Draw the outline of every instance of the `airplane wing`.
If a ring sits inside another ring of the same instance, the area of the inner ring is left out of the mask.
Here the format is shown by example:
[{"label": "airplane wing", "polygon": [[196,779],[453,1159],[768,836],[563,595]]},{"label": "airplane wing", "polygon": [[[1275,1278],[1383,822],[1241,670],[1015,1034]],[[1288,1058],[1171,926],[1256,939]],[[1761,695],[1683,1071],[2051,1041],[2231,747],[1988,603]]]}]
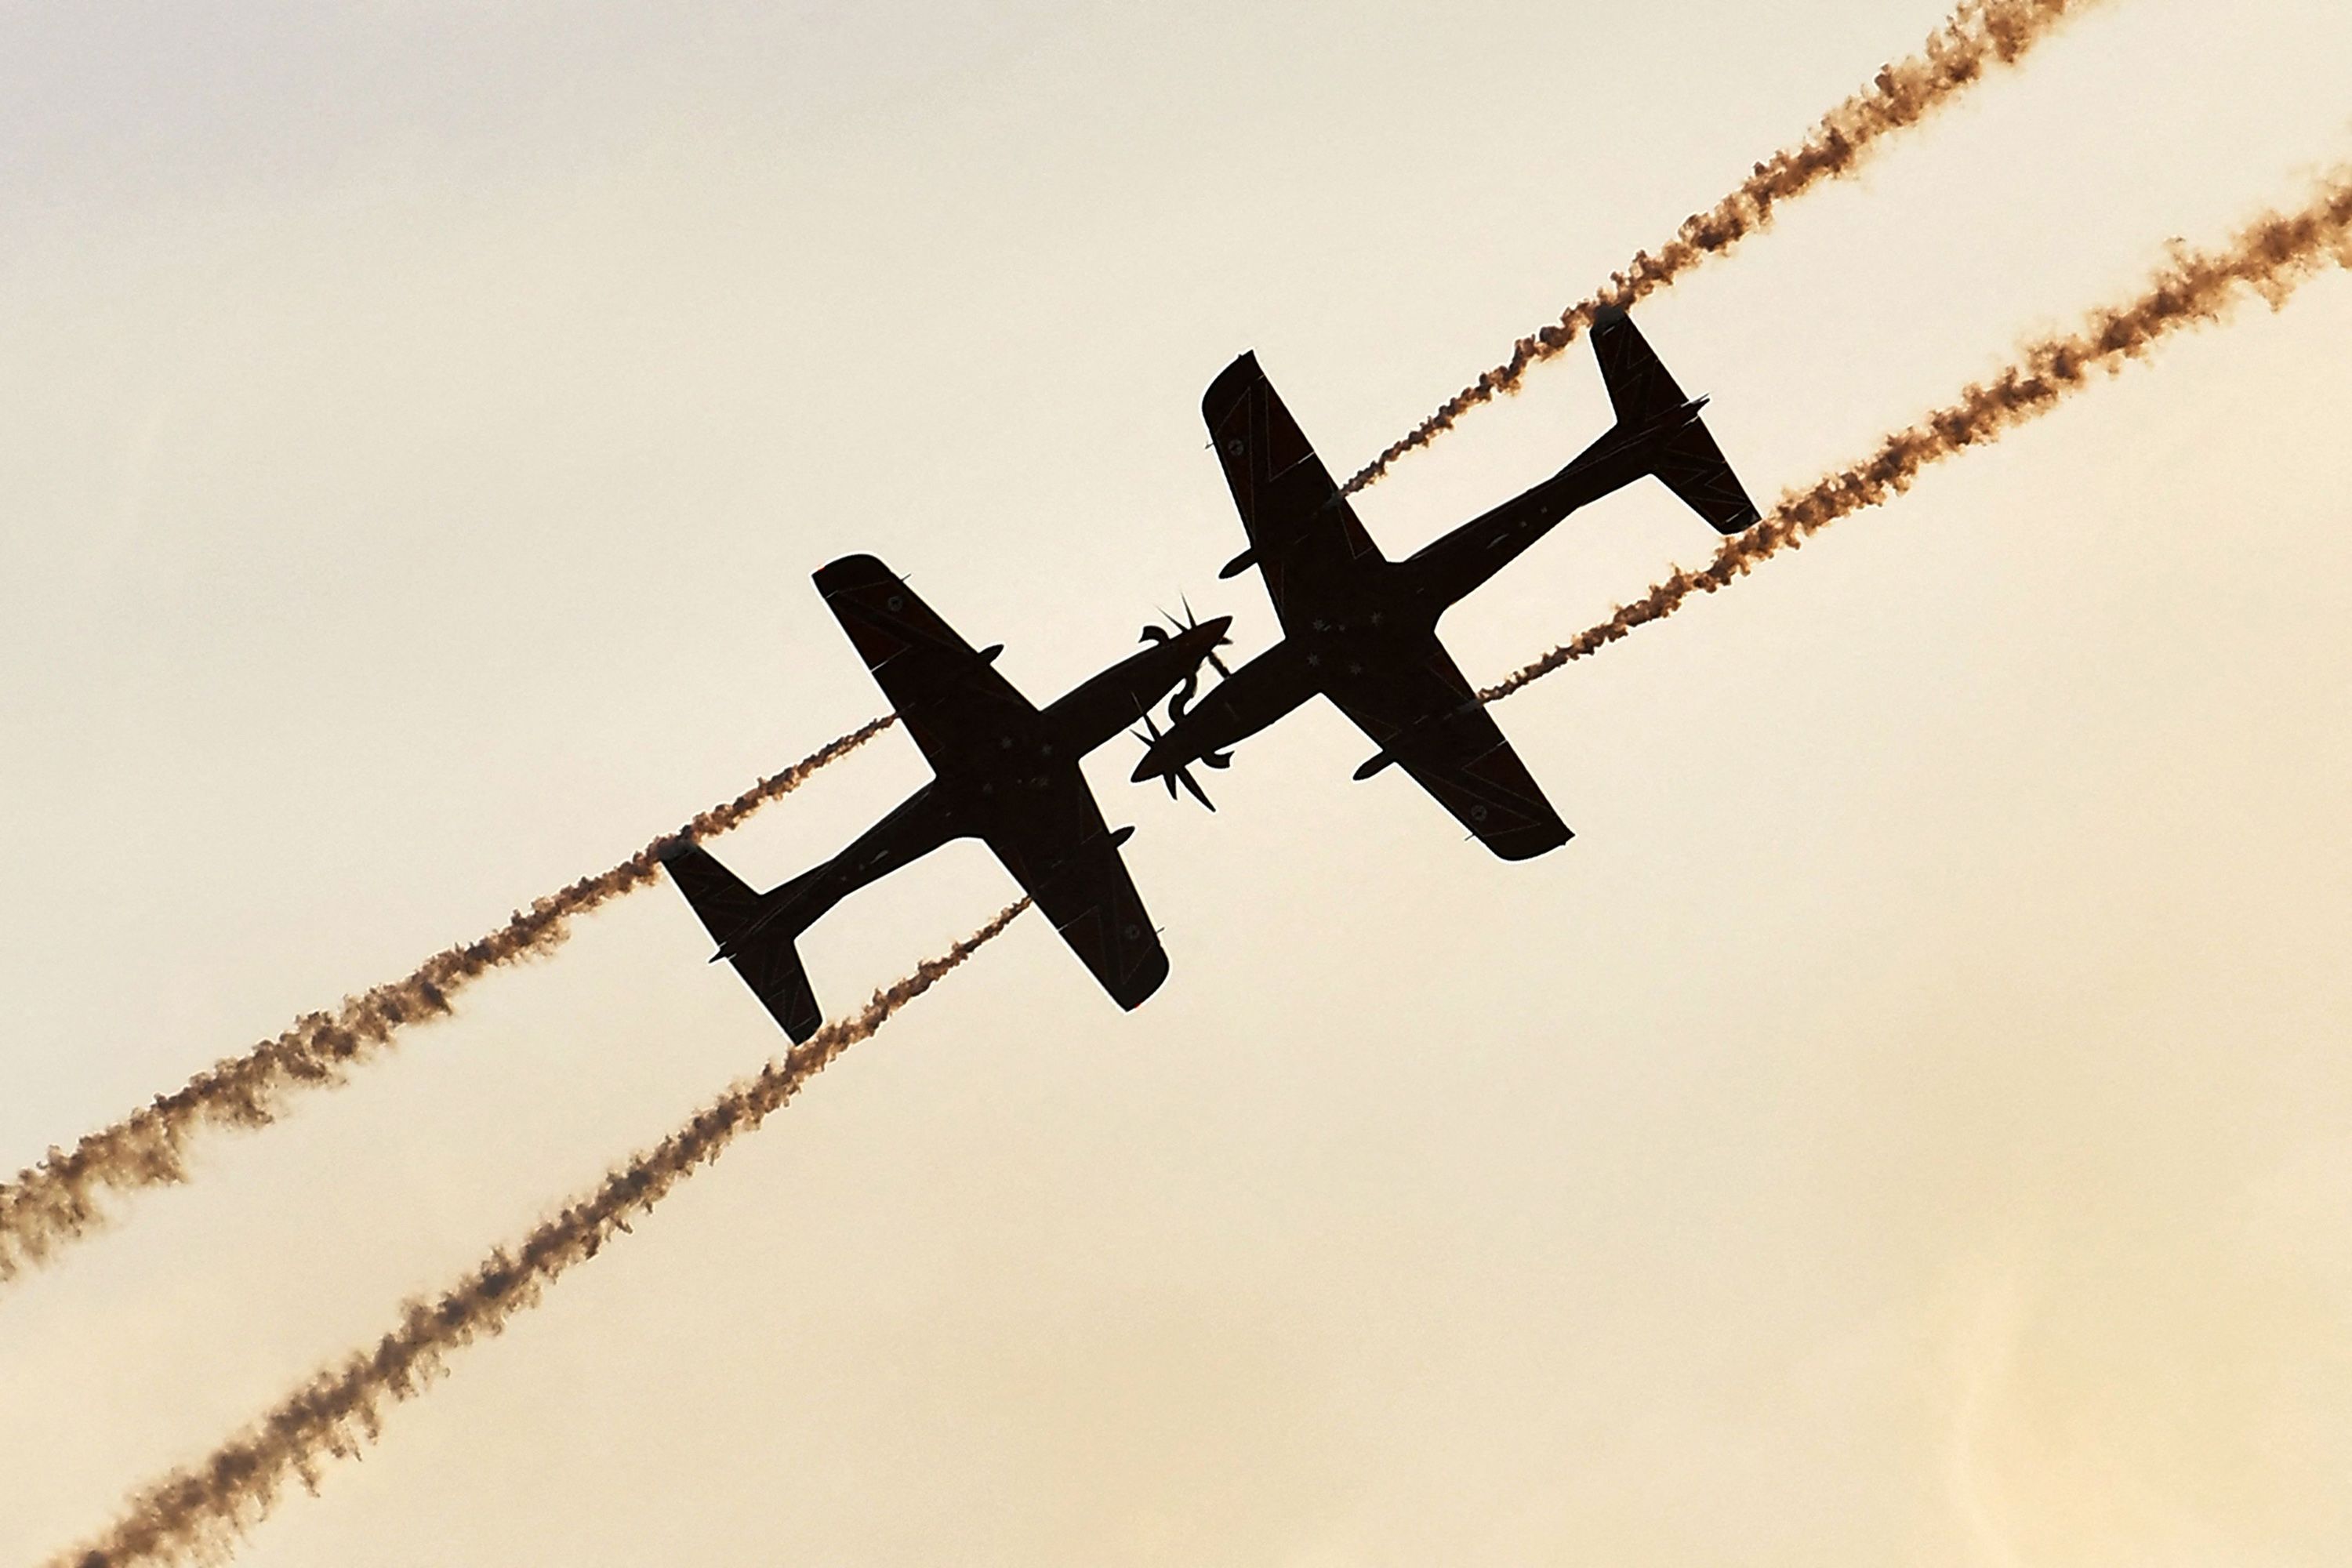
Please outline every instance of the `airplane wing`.
[{"label": "airplane wing", "polygon": [[877,557],[858,553],[832,562],[813,575],[815,584],[934,770],[942,769],[946,758],[988,745],[1006,730],[1006,713],[1033,713],[1030,703],[998,671]]},{"label": "airplane wing", "polygon": [[1515,860],[1532,858],[1565,843],[1571,836],[1442,645],[1432,636],[1396,646],[1396,658],[1338,668],[1328,675],[1324,691],[1341,710],[1381,747],[1381,755],[1395,762],[1499,858]]},{"label": "airplane wing", "polygon": [[1055,789],[986,837],[991,847],[1107,992],[1124,1009],[1133,1009],[1158,989],[1169,973],[1169,960],[1090,792],[1072,767],[1075,788]]},{"label": "airplane wing", "polygon": [[1318,587],[1337,584],[1350,563],[1380,552],[1251,353],[1244,353],[1213,382],[1202,400],[1203,416],[1249,540],[1250,551],[1241,561],[1255,558],[1277,613],[1286,626],[1294,613],[1312,616]]}]

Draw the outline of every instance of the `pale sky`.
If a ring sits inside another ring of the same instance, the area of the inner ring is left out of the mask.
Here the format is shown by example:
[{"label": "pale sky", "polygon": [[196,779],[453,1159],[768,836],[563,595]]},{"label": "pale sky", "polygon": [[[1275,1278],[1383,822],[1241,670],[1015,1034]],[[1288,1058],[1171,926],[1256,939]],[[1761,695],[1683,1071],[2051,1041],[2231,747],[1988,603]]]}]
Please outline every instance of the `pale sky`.
[{"label": "pale sky", "polygon": [[[2352,834],[2351,278],[2323,277],[2286,309],[2204,334],[1495,711],[1578,837],[1532,863],[1495,861],[1398,772],[1349,783],[1370,743],[1320,703],[1244,745],[1206,813],[1124,783],[1138,749],[1107,746],[1088,768],[1174,964],[1160,995],[1122,1016],[1032,916],[599,1257],[257,1531],[239,1560],[274,1564],[1412,1565],[2322,1565],[2352,1557]],[[1276,634],[1260,585],[1213,577],[1243,541],[1196,407],[1209,377],[1248,347],[1343,474],[1927,33],[1940,0],[1580,5],[793,5],[120,4],[79,0],[0,11],[0,807],[15,853],[0,908],[0,1165],[8,1170],[661,832],[882,709],[807,574],[849,550],[880,553],[1040,703],[1129,650],[1156,605],[1233,614],[1241,654]],[[780,1047],[672,889],[652,887],[267,1132],[200,1143],[194,1184],[133,1202],[114,1231],[0,1297],[0,1561],[35,1563],[104,1524],[127,1489],[208,1447]],[[2352,151],[2352,10],[2332,1],[2116,0],[1639,316],[1761,501],[1994,370],[2015,339],[2130,291],[2172,236],[2209,242]],[[1446,621],[1449,646],[1485,681],[1579,630],[1713,540],[1654,485],[1585,510]],[[1607,403],[1580,347],[1358,500],[1392,554],[1553,471],[1602,426]],[[845,903],[803,943],[821,997],[838,1010],[986,919],[1013,885],[969,841]],[[927,773],[892,731],[714,848],[761,886],[829,854]]]}]

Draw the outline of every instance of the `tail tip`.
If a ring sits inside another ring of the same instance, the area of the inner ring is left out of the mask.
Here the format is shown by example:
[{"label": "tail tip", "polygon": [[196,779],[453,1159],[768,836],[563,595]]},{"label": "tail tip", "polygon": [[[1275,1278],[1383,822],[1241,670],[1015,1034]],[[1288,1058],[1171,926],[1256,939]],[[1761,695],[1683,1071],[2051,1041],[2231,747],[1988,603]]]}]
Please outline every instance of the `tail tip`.
[{"label": "tail tip", "polygon": [[1751,502],[1737,516],[1717,525],[1719,531],[1728,536],[1743,532],[1762,521],[1762,513]]},{"label": "tail tip", "polygon": [[662,837],[650,846],[652,856],[656,862],[666,867],[694,860],[708,858],[708,852],[701,847],[701,835],[689,826]]}]

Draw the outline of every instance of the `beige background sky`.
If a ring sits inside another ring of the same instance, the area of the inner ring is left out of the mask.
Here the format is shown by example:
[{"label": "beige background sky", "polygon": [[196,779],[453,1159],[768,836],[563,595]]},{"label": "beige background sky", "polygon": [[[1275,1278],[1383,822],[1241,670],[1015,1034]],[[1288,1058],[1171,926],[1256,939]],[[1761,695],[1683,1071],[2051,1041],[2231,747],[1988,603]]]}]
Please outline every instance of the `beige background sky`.
[{"label": "beige background sky", "polygon": [[[1133,748],[1106,747],[1091,768],[1175,964],[1164,992],[1126,1017],[1028,921],[680,1194],[259,1531],[250,1563],[918,1564],[2329,1564],[2352,1554],[2352,834],[2350,279],[2323,279],[2280,314],[2205,335],[1496,711],[1580,837],[1533,864],[1494,862],[1400,775],[1350,784],[1368,743],[1320,705],[1244,747],[1207,816],[1124,784]],[[0,1163],[8,1168],[658,832],[877,711],[879,698],[806,580],[835,553],[877,551],[1041,702],[1128,648],[1155,604],[1234,612],[1243,652],[1274,634],[1261,588],[1213,577],[1241,536],[1197,422],[1201,386],[1248,346],[1343,472],[1929,30],[1937,0],[1569,5],[18,5],[0,14],[0,803],[14,854],[0,911]],[[0,1300],[0,1558],[32,1563],[100,1523],[130,1485],[194,1455],[774,1048],[772,1026],[658,887],[267,1134],[204,1144],[198,1180]],[[2168,236],[2212,238],[2352,147],[2352,9],[2118,0],[1642,317],[1761,500],[1992,369],[2015,336],[2130,289]],[[1447,623],[1465,668],[1491,679],[1709,542],[1654,486],[1584,512]],[[1551,471],[1601,426],[1606,402],[1580,349],[1362,500],[1392,553]],[[822,997],[838,1008],[982,921],[1010,884],[970,843],[847,903],[804,943]],[[763,885],[832,850],[924,773],[892,733],[720,847]]]}]

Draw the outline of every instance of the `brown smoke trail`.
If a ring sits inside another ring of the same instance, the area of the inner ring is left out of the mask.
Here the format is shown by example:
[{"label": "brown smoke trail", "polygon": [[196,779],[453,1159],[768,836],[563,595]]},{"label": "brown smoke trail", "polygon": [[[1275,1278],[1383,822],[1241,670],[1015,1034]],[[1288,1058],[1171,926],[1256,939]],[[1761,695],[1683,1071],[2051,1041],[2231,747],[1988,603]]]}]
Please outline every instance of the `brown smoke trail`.
[{"label": "brown smoke trail", "polygon": [[1882,68],[1868,87],[1830,110],[1801,142],[1755,165],[1749,177],[1712,207],[1685,218],[1674,239],[1655,251],[1642,251],[1595,296],[1567,308],[1556,323],[1517,342],[1509,358],[1459,392],[1349,479],[1343,493],[1354,494],[1381,479],[1396,460],[1450,429],[1467,411],[1517,389],[1529,368],[1561,353],[1587,331],[1603,306],[1631,307],[1710,258],[1729,253],[1745,237],[1770,226],[1778,205],[1853,170],[1884,137],[1918,122],[1952,100],[1994,65],[2012,65],[2063,21],[2098,0],[1965,0],[1927,40],[1921,53]]},{"label": "brown smoke trail", "polygon": [[2177,248],[2138,298],[2095,310],[2079,330],[2028,342],[1996,379],[1968,387],[1958,401],[1884,438],[1872,455],[1807,487],[1786,491],[1770,515],[1744,534],[1726,541],[1707,567],[1676,571],[1634,603],[1479,694],[1489,703],[1675,611],[1695,593],[1714,593],[1841,517],[1906,491],[1920,470],[2041,416],[2088,384],[2094,372],[2113,374],[2176,331],[2219,321],[2252,295],[2278,310],[2302,283],[2326,267],[2352,267],[2352,166],[2331,174],[2304,208],[2267,215],[2215,251]]},{"label": "brown smoke trail", "polygon": [[788,1102],[820,1071],[1005,929],[1030,903],[1025,896],[964,940],[874,996],[860,1013],[830,1025],[756,1075],[733,1086],[663,1142],[611,1170],[596,1188],[535,1228],[512,1248],[499,1248],[438,1298],[411,1300],[395,1328],[373,1347],[320,1373],[204,1459],[173,1472],[135,1493],[120,1520],[88,1544],[55,1558],[51,1568],[110,1568],[128,1563],[216,1559],[270,1511],[291,1480],[315,1491],[320,1468],[328,1458],[353,1457],[378,1435],[386,1404],[415,1397],[442,1372],[446,1354],[498,1332],[565,1272],[592,1258],[630,1219],[653,1209],[675,1186]]},{"label": "brown smoke trail", "polygon": [[569,937],[571,920],[653,879],[663,847],[677,840],[697,841],[724,832],[889,726],[897,716],[886,715],[831,742],[608,869],[538,900],[502,926],[483,937],[437,952],[404,977],[345,999],[334,1011],[308,1014],[284,1032],[216,1065],[112,1125],[86,1135],[70,1150],[56,1150],[0,1189],[0,1284],[48,1260],[60,1247],[104,1226],[100,1196],[185,1180],[184,1144],[200,1129],[255,1128],[271,1121],[296,1089],[330,1087],[386,1047],[398,1028],[450,1013],[457,992],[492,969],[552,950]]}]

